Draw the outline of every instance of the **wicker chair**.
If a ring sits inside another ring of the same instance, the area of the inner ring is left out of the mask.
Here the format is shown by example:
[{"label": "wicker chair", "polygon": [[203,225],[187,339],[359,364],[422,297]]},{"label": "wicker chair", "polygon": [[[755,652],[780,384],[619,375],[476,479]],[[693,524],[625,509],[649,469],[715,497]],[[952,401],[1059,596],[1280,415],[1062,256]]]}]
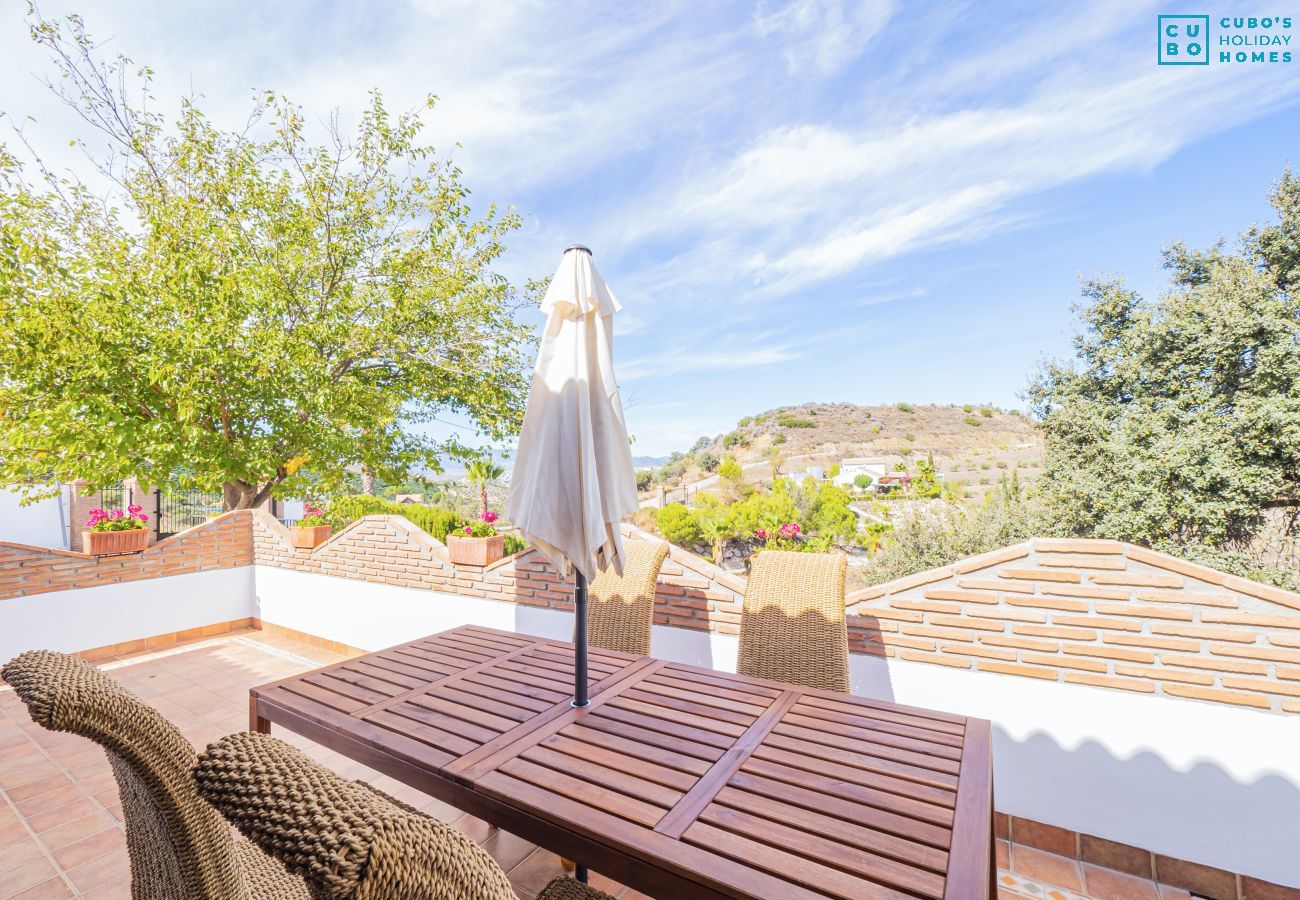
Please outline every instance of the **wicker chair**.
[{"label": "wicker chair", "polygon": [[755,556],[743,603],[737,671],[742,674],[795,683],[809,687],[846,692],[850,690],[847,629],[845,618],[845,558],[841,555],[768,550]]},{"label": "wicker chair", "polygon": [[[199,794],[224,815],[243,835],[307,880],[319,900],[518,900],[504,873],[488,853],[455,828],[431,818],[359,782],[344,780],[283,741],[262,734],[236,733],[213,743],[199,756],[194,776]],[[613,900],[610,895],[561,876],[551,881],[538,896],[538,900]]]},{"label": "wicker chair", "polygon": [[589,588],[589,644],[600,648],[643,656],[650,655],[653,615],[658,575],[669,551],[668,544],[660,541],[637,540],[624,542],[623,576],[616,575],[611,568],[599,573]]},{"label": "wicker chair", "polygon": [[173,724],[111,678],[79,658],[47,651],[32,651],[13,658],[0,673],[26,705],[33,721],[50,730],[72,732],[103,746],[116,778],[123,806],[132,879],[132,896],[138,900],[248,900],[281,900],[310,897],[306,883],[247,841],[238,840],[222,817],[200,798],[193,784],[194,750]]}]

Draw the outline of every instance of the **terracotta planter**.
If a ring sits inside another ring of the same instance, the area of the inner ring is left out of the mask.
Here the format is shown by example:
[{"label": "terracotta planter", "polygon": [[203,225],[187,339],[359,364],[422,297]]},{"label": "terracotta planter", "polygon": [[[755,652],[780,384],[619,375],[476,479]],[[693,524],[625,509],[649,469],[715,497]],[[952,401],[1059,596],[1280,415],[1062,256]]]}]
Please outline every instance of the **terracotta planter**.
[{"label": "terracotta planter", "polygon": [[311,549],[323,544],[331,536],[333,526],[327,525],[305,527],[295,526],[291,529],[292,546],[296,548]]},{"label": "terracotta planter", "polygon": [[83,532],[83,551],[96,556],[102,555],[144,551],[148,545],[148,528],[138,528],[121,531],[109,531],[101,532],[87,531]]},{"label": "terracotta planter", "polygon": [[504,536],[477,537],[449,534],[446,540],[452,564],[475,566],[488,566],[504,557]]}]

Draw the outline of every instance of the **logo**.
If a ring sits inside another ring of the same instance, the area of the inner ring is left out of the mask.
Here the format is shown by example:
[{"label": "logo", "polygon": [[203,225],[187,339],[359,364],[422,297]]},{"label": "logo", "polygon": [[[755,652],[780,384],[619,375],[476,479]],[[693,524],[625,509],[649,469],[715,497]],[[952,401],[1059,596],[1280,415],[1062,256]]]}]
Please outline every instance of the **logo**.
[{"label": "logo", "polygon": [[1209,42],[1209,15],[1159,15],[1158,20],[1158,65],[1180,66],[1197,65],[1206,66],[1210,63]]}]

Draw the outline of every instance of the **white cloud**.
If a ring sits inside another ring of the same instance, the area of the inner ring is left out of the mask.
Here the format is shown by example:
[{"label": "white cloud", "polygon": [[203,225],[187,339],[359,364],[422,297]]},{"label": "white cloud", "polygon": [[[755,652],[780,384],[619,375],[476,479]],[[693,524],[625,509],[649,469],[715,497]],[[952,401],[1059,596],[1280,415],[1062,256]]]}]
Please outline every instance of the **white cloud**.
[{"label": "white cloud", "polygon": [[811,67],[823,75],[835,74],[861,55],[874,38],[883,31],[890,19],[895,5],[893,0],[794,0],[776,8],[762,5],[753,18],[758,35],[783,39],[781,53],[790,72],[799,73]]}]

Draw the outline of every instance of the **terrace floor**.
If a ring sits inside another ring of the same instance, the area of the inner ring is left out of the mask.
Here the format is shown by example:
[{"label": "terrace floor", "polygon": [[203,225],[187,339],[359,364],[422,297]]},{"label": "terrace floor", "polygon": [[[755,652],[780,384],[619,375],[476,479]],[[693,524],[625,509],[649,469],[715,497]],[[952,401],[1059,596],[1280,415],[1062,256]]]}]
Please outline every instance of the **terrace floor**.
[{"label": "terrace floor", "polygon": [[[89,741],[72,735],[50,733],[33,724],[12,690],[0,686],[0,898],[89,898],[95,900],[130,897],[128,860],[116,785],[102,751]],[[244,631],[166,651],[100,662],[111,674],[169,718],[198,748],[228,733],[247,728],[248,688],[339,660],[339,656],[321,648],[256,631]],[[999,900],[1024,896],[1059,900],[1102,897],[1106,900],[1191,900],[1188,892],[999,840]],[[562,869],[557,856],[324,748],[278,728],[273,731],[345,777],[366,779],[390,794],[464,831],[485,847],[508,874],[521,900],[528,900]],[[592,872],[591,883],[625,900],[646,896]]]}]

